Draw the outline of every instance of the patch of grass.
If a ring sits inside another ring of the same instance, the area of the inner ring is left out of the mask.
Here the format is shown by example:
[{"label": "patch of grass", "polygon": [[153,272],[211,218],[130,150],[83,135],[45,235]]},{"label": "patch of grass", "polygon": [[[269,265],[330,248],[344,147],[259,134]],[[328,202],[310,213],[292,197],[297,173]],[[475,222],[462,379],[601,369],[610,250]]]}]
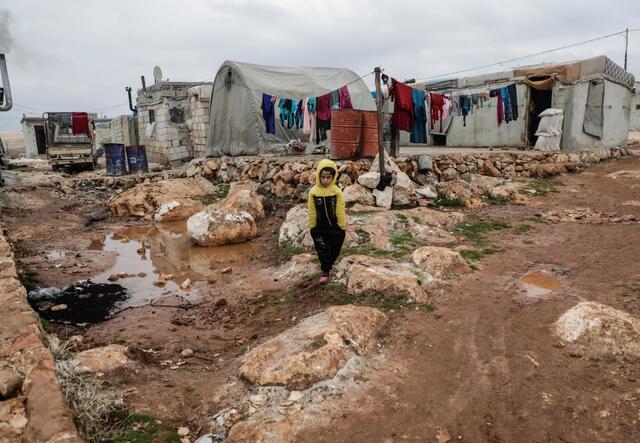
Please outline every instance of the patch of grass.
[{"label": "patch of grass", "polygon": [[154,417],[144,414],[125,412],[119,414],[120,424],[120,428],[103,441],[110,443],[149,443],[153,442],[174,443],[180,443],[180,436],[175,431],[163,428]]},{"label": "patch of grass", "polygon": [[553,178],[533,178],[528,180],[523,188],[524,192],[534,195],[543,196],[553,193],[558,192],[557,187],[563,185]]},{"label": "patch of grass", "polygon": [[360,294],[350,294],[343,285],[336,283],[331,283],[327,286],[330,292],[322,297],[324,301],[330,304],[341,305],[349,304],[373,307],[385,312],[417,307],[425,310],[430,313],[435,309],[435,305],[419,303],[412,299],[407,294],[398,294],[386,295],[381,293],[375,292]]},{"label": "patch of grass", "polygon": [[444,207],[463,207],[465,206],[464,202],[458,199],[448,199],[443,197],[436,200],[435,203],[437,206]]},{"label": "patch of grass", "polygon": [[460,254],[465,260],[480,260],[484,256],[480,250],[462,250],[461,249]]},{"label": "patch of grass", "polygon": [[421,219],[417,216],[413,215],[415,216],[412,216],[413,221],[416,223],[420,224],[422,223]]},{"label": "patch of grass", "polygon": [[482,196],[483,201],[491,205],[504,205],[510,202],[508,198],[500,197],[491,197],[489,194]]},{"label": "patch of grass", "polygon": [[523,224],[519,225],[514,228],[514,232],[519,235],[525,234],[532,230],[534,228],[532,225],[526,224]]},{"label": "patch of grass", "polygon": [[415,241],[412,234],[408,231],[402,230],[401,231],[397,231],[393,233],[389,236],[389,242],[394,246],[398,246],[413,242]]},{"label": "patch of grass", "polygon": [[43,329],[48,330],[48,329],[50,326],[50,321],[46,319],[42,318],[40,318],[41,326],[42,324]]},{"label": "patch of grass", "polygon": [[278,251],[281,256],[284,257],[292,257],[296,255],[298,255],[304,252],[304,248],[296,246],[294,246],[288,243],[285,244],[280,246]]},{"label": "patch of grass", "polygon": [[122,385],[129,385],[133,384],[133,380],[128,378],[123,378],[125,379],[122,379],[118,382]]},{"label": "patch of grass", "polygon": [[313,352],[327,344],[326,340],[325,339],[323,334],[315,336],[309,344],[305,346],[305,351],[309,352]]},{"label": "patch of grass", "polygon": [[408,222],[408,219],[406,215],[402,214],[396,214],[396,217],[399,222],[405,224]]},{"label": "patch of grass", "polygon": [[468,222],[459,224],[455,226],[453,231],[457,235],[466,237],[471,242],[478,246],[488,245],[487,234],[492,231],[502,230],[511,227],[506,221],[480,218],[471,218]]},{"label": "patch of grass", "polygon": [[542,224],[548,224],[548,221],[547,221],[541,217],[531,216],[533,217],[528,217],[523,220],[528,221],[529,221]]}]

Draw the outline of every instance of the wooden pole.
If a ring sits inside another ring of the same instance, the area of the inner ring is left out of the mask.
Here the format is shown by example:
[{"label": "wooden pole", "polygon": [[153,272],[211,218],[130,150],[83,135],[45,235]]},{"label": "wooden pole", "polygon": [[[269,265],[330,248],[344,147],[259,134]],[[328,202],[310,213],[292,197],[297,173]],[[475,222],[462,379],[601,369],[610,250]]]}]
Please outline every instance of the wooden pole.
[{"label": "wooden pole", "polygon": [[381,84],[381,70],[379,66],[374,68],[375,77],[376,97],[376,101],[378,125],[379,158],[379,167],[380,176],[381,178],[385,171],[383,135],[384,120],[382,106],[383,108],[383,100]]},{"label": "wooden pole", "polygon": [[627,67],[628,51],[629,29],[627,28],[626,28],[625,35],[625,44],[624,63],[624,68],[626,71]]}]

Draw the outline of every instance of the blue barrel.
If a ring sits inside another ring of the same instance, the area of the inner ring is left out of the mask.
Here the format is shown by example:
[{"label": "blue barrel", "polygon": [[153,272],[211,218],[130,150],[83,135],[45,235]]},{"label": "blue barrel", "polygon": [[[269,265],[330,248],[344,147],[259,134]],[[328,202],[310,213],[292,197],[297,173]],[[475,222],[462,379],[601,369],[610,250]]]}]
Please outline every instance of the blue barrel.
[{"label": "blue barrel", "polygon": [[104,145],[106,168],[106,175],[111,176],[121,176],[126,174],[126,168],[125,149],[123,144],[105,143]]},{"label": "blue barrel", "polygon": [[148,173],[148,163],[147,159],[145,146],[128,146],[126,150],[128,162],[129,173],[134,174]]}]

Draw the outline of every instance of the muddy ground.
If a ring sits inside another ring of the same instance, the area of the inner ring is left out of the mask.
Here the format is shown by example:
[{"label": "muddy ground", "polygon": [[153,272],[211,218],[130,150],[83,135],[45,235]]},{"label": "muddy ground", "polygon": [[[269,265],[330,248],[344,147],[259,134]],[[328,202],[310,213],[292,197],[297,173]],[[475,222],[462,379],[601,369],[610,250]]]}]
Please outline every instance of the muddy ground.
[{"label": "muddy ground", "polygon": [[[549,330],[561,314],[580,300],[598,301],[640,316],[640,226],[636,223],[589,224],[544,222],[534,215],[544,210],[586,207],[640,217],[640,179],[610,174],[623,170],[640,170],[640,158],[632,157],[599,165],[581,173],[555,178],[544,183],[545,196],[532,196],[525,205],[491,205],[464,211],[468,220],[495,223],[496,229],[479,239],[462,227],[457,231],[475,271],[433,292],[430,310],[385,305],[390,322],[383,332],[375,366],[359,375],[352,393],[347,390],[321,420],[310,420],[297,439],[310,442],[477,441],[502,442],[527,441],[640,441],[640,370],[637,362],[623,357],[590,358],[565,347]],[[77,334],[85,336],[84,349],[113,342],[127,345],[135,357],[131,367],[105,376],[108,387],[122,394],[129,408],[156,418],[173,427],[189,426],[192,436],[205,432],[212,417],[229,403],[220,387],[233,379],[243,352],[330,304],[353,302],[375,305],[375,301],[349,298],[333,286],[319,287],[313,280],[291,285],[273,280],[273,267],[289,258],[277,245],[278,231],[289,206],[277,203],[259,227],[260,236],[250,244],[212,249],[192,247],[184,235],[184,222],[158,227],[137,221],[112,218],[105,205],[106,191],[60,193],[47,186],[2,192],[0,220],[14,246],[23,280],[29,288],[67,285],[84,278],[106,283],[115,274],[133,274],[116,280],[132,294],[109,319],[98,323],[45,321],[46,328],[64,338]],[[161,273],[170,276],[162,287],[156,286]],[[179,354],[188,347],[195,353],[186,359]],[[521,279],[535,271],[543,272],[528,278],[530,287]],[[179,287],[187,278],[193,282],[187,290]]]}]

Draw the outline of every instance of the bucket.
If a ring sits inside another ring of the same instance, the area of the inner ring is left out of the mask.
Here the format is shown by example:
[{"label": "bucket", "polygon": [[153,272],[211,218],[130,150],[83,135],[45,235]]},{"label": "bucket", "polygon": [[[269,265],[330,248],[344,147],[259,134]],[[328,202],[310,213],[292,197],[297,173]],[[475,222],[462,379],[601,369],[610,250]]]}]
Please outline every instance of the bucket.
[{"label": "bucket", "polygon": [[140,174],[148,172],[148,165],[145,146],[130,146],[126,148],[128,166],[130,174]]},{"label": "bucket", "polygon": [[126,174],[126,170],[125,149],[123,144],[106,143],[104,144],[106,169],[106,175],[111,176],[121,176]]},{"label": "bucket", "polygon": [[428,155],[424,154],[418,157],[418,171],[421,172],[431,171],[433,168],[433,164],[432,157]]},{"label": "bucket", "polygon": [[336,160],[352,158],[357,156],[360,148],[362,125],[362,111],[350,109],[331,110],[331,135],[330,158]]},{"label": "bucket", "polygon": [[362,133],[360,157],[365,158],[373,158],[378,154],[379,150],[378,127],[378,116],[376,111],[362,111],[363,117]]}]

